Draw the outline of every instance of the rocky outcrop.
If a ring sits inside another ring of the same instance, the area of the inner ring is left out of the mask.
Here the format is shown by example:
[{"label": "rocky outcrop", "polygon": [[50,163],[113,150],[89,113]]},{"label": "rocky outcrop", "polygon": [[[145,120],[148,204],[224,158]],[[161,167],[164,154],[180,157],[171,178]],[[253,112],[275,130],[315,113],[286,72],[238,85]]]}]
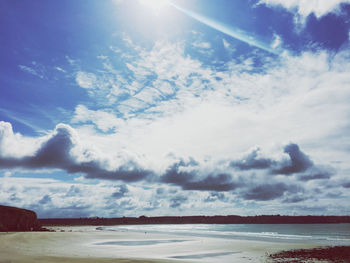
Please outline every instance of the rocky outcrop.
[{"label": "rocky outcrop", "polygon": [[5,206],[0,205],[0,232],[17,231],[37,231],[42,230],[36,214],[34,211],[13,207]]}]

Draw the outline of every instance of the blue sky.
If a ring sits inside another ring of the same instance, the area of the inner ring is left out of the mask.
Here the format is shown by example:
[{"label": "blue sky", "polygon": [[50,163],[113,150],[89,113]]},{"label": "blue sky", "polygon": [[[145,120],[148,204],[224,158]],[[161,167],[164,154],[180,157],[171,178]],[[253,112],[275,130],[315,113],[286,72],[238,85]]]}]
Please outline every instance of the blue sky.
[{"label": "blue sky", "polygon": [[22,1],[2,0],[0,6],[0,203],[34,209],[40,217],[169,215],[216,214],[239,214],[244,215],[267,214],[322,214],[349,215],[349,177],[350,49],[349,43],[350,1],[256,0],[190,0],[130,0]]}]

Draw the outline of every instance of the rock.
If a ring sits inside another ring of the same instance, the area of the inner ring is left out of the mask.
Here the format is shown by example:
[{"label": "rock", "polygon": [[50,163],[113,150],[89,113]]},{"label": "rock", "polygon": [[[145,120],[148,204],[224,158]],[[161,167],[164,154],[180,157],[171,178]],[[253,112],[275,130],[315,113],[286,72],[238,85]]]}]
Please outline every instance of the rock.
[{"label": "rock", "polygon": [[38,231],[42,230],[36,214],[35,212],[30,210],[13,207],[5,206],[0,205],[0,232],[19,231]]}]

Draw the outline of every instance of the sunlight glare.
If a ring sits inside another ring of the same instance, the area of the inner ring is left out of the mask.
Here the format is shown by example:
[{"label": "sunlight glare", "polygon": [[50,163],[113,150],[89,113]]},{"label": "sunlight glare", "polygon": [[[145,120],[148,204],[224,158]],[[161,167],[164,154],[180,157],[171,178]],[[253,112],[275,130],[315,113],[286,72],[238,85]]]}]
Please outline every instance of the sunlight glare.
[{"label": "sunlight glare", "polygon": [[157,13],[159,13],[161,9],[163,9],[168,3],[168,1],[166,0],[139,0],[140,3],[149,7],[154,11]]}]

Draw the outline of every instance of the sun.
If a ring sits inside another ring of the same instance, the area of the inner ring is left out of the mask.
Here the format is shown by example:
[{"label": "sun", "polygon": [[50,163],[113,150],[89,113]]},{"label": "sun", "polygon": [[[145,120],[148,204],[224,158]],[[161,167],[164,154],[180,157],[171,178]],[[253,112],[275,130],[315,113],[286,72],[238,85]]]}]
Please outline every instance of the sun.
[{"label": "sun", "polygon": [[140,3],[146,6],[147,6],[157,13],[159,13],[161,9],[162,9],[168,4],[168,0],[139,0]]}]

